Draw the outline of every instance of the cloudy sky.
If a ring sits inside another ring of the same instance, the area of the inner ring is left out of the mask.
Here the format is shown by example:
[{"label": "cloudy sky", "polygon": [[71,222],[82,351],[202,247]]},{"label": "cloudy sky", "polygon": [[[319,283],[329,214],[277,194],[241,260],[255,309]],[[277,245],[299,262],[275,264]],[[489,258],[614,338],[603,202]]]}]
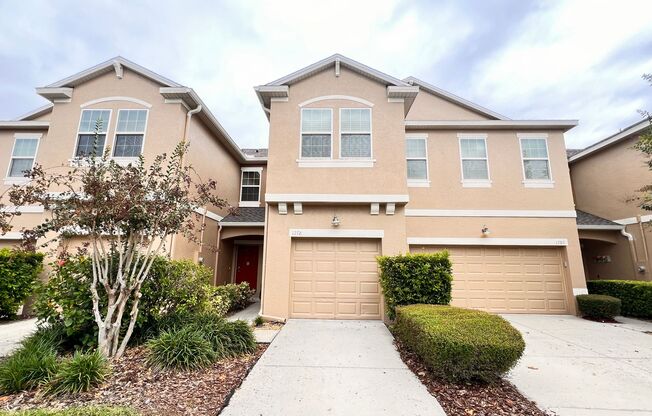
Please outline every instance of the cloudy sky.
[{"label": "cloudy sky", "polygon": [[640,119],[636,109],[652,109],[652,88],[641,79],[641,74],[652,72],[652,0],[594,1],[533,1],[517,0],[419,1],[253,1],[64,1],[0,0],[0,119],[11,119],[46,102],[34,93],[34,87],[46,85],[119,54],[176,81],[195,89],[238,143],[245,147],[266,146],[268,124],[252,89],[337,52],[401,79],[413,75],[514,119],[580,119],[580,126],[567,133],[567,147],[583,147]]}]

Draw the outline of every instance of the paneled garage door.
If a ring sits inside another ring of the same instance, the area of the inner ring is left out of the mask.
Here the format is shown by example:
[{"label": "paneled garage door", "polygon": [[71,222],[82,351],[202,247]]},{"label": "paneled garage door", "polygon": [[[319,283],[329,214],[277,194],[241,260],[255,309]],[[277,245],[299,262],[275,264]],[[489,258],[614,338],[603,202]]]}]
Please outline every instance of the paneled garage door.
[{"label": "paneled garage door", "polygon": [[375,257],[380,255],[380,241],[371,239],[301,239],[293,239],[292,250],[290,308],[290,317],[297,318],[339,319],[381,319],[381,303],[378,270]]},{"label": "paneled garage door", "polygon": [[493,312],[520,313],[569,313],[567,295],[567,286],[564,279],[563,265],[561,249],[557,247],[443,247],[432,246],[420,247],[412,246],[411,252],[429,252],[447,249],[452,257],[454,276],[452,298],[452,305],[463,307],[481,309]]}]

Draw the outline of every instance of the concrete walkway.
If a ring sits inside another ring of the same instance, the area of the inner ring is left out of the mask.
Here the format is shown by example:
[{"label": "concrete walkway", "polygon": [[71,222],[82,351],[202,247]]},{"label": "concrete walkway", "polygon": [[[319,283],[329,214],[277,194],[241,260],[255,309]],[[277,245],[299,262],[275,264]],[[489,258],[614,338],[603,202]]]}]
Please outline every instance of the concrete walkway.
[{"label": "concrete walkway", "polygon": [[0,357],[8,355],[19,346],[20,341],[21,341],[32,333],[37,330],[36,321],[37,323],[36,317],[32,319],[23,320],[5,323],[0,324]]},{"label": "concrete walkway", "polygon": [[620,324],[603,324],[589,321],[573,316],[527,315],[504,315],[523,335],[527,344],[524,356],[509,377],[521,392],[536,402],[542,409],[553,411],[560,416],[652,415],[652,335],[645,331],[652,331],[652,323],[619,317]]},{"label": "concrete walkway", "polygon": [[226,416],[243,415],[280,416],[309,415],[313,416],[364,415],[446,415],[437,401],[403,363],[393,344],[393,338],[383,323],[378,321],[289,320],[231,399],[229,404],[221,414]]}]

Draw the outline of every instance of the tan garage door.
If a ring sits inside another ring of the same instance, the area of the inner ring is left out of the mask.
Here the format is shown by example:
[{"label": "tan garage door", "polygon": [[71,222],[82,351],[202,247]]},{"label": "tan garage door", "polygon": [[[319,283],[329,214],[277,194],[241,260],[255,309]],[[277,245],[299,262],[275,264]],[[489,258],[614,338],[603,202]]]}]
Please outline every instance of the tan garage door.
[{"label": "tan garage door", "polygon": [[450,252],[454,275],[452,298],[452,305],[463,307],[481,309],[493,312],[524,313],[568,313],[567,289],[564,277],[561,249],[556,247],[432,247],[412,247],[411,252],[438,251],[446,249]]},{"label": "tan garage door", "polygon": [[380,255],[380,241],[371,239],[300,239],[292,240],[290,315],[295,318],[344,319],[381,319],[381,306],[378,270],[375,257]]}]

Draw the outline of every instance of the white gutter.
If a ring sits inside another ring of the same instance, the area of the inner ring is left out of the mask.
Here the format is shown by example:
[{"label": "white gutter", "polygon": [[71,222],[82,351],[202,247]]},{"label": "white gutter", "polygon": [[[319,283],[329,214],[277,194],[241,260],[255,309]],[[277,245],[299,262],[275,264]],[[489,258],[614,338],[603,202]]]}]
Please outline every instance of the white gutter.
[{"label": "white gutter", "polygon": [[635,246],[633,234],[629,233],[623,228],[622,230],[621,228],[621,233],[624,237],[628,239],[629,246],[630,248],[630,253],[634,270],[635,276],[638,272],[637,268],[638,258]]}]

